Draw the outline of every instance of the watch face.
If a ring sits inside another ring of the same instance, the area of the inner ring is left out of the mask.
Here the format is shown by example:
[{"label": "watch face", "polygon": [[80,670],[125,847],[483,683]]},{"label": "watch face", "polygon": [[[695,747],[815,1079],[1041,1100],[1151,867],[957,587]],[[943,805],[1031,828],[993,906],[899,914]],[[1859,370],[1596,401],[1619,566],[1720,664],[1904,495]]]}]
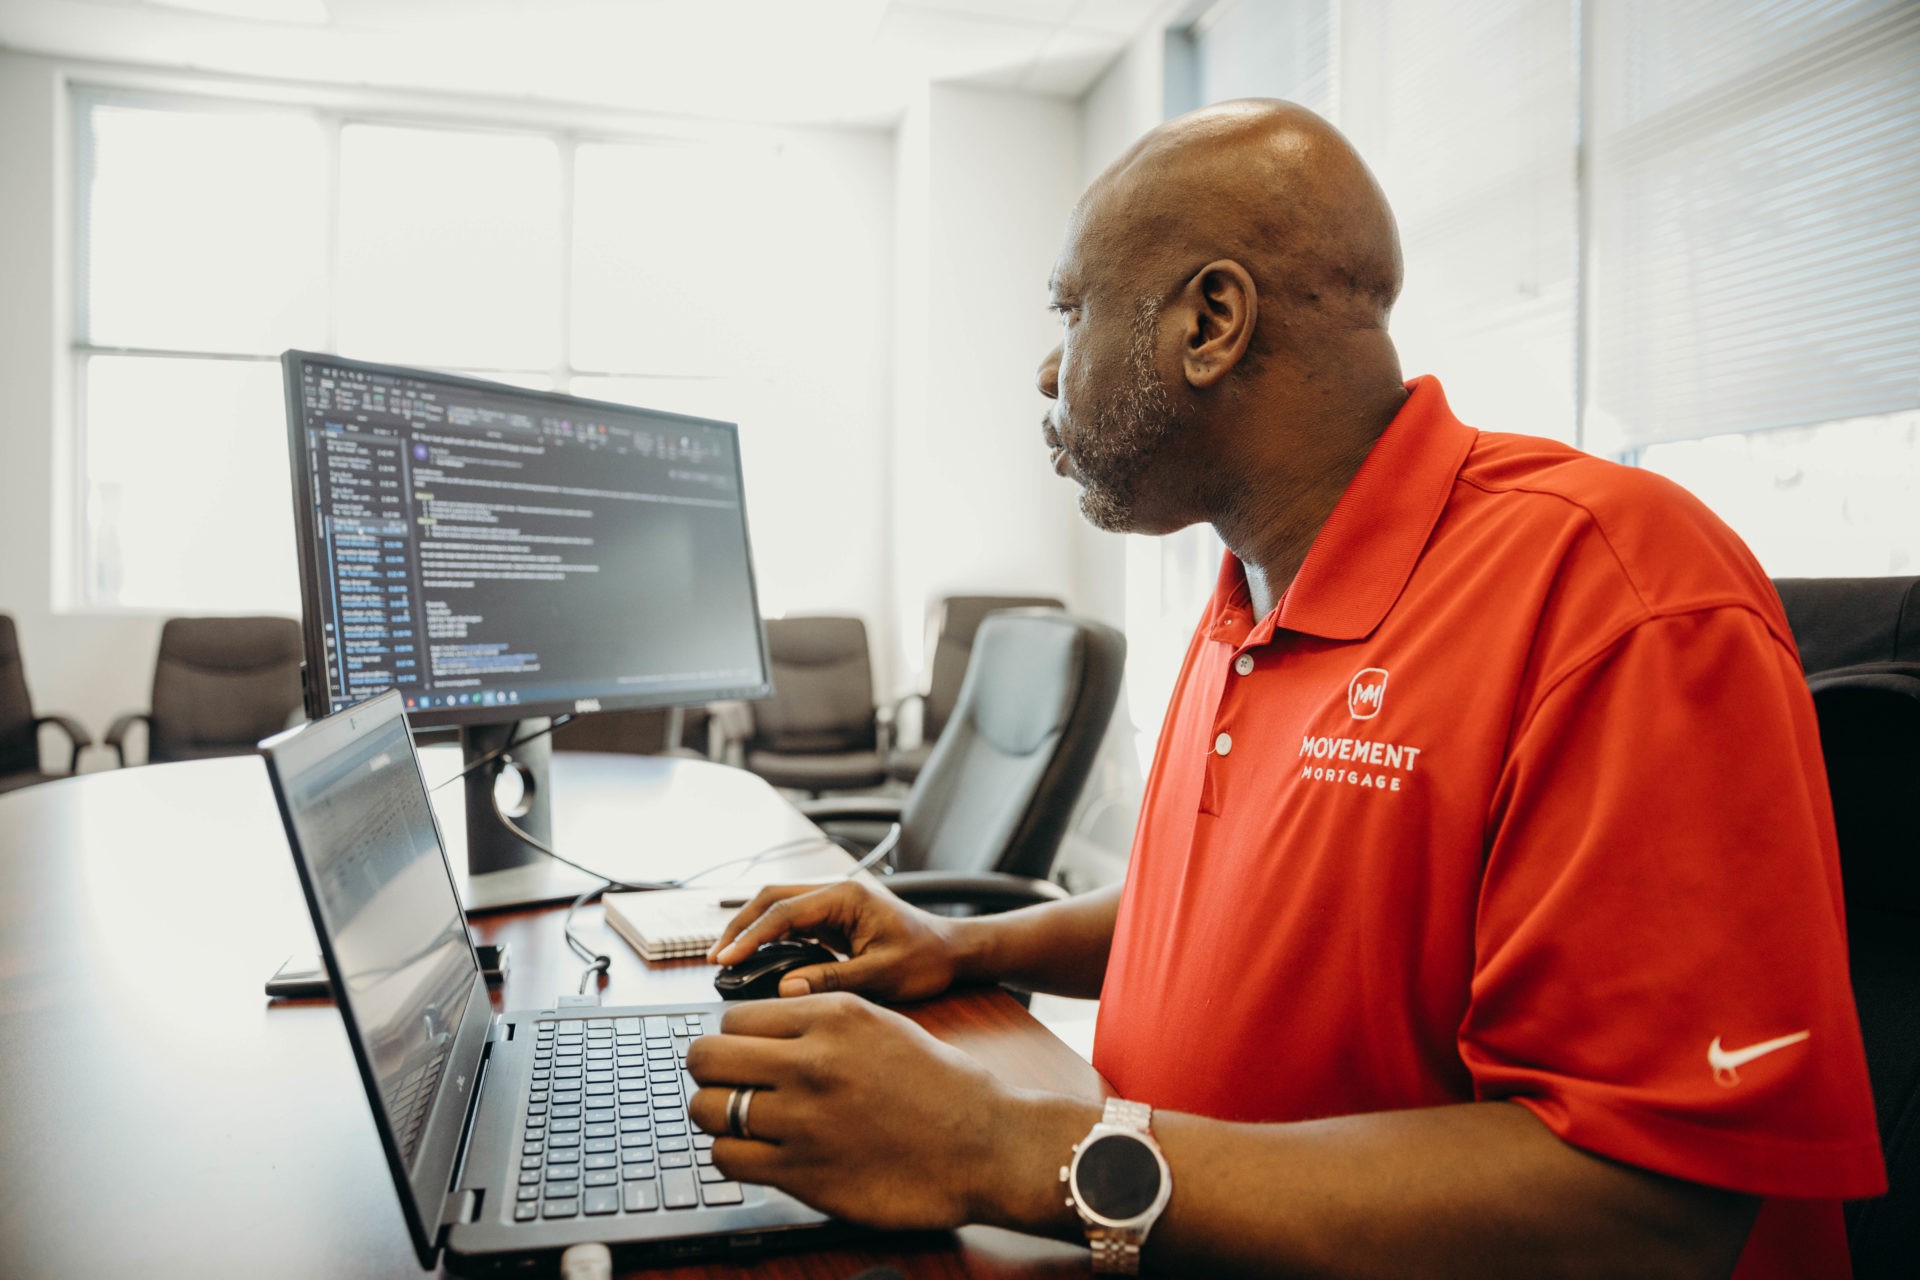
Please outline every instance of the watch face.
[{"label": "watch face", "polygon": [[1162,1173],[1152,1151],[1144,1141],[1128,1135],[1110,1134],[1101,1136],[1081,1151],[1075,1172],[1075,1187],[1083,1206],[1099,1216],[1114,1222],[1125,1222],[1146,1212],[1153,1204],[1160,1190]]}]

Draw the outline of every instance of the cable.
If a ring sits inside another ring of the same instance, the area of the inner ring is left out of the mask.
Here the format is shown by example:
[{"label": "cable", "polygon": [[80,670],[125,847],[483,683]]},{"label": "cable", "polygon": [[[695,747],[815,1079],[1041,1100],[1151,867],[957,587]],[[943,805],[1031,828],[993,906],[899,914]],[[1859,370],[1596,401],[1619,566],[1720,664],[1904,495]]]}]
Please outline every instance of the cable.
[{"label": "cable", "polygon": [[483,766],[505,757],[515,748],[549,734],[568,723],[574,718],[574,714],[564,714],[552,719],[547,727],[521,738],[516,738],[467,765],[464,769],[434,786],[432,790],[437,791],[465,777]]},{"label": "cable", "polygon": [[684,888],[718,870],[737,865],[753,866],[772,858],[790,856],[832,841],[822,835],[795,838],[763,849],[755,853],[721,861],[674,880],[654,881],[624,881],[569,859],[521,827],[501,809],[496,797],[493,804],[495,815],[512,833],[543,854],[588,876],[607,882],[602,888],[623,891],[656,891]]},{"label": "cable", "polygon": [[568,946],[581,958],[590,962],[583,972],[577,991],[581,995],[587,994],[589,985],[597,985],[597,977],[606,973],[612,963],[609,955],[595,951],[584,943],[573,931],[572,925],[575,913],[584,905],[603,894],[609,886],[603,885],[583,893],[573,901],[563,921],[563,932]]},{"label": "cable", "polygon": [[611,957],[590,947],[573,931],[573,921],[578,910],[610,890],[633,891],[654,891],[683,888],[715,871],[736,865],[754,866],[773,857],[788,856],[830,841],[823,836],[810,836],[785,841],[751,854],[716,863],[676,880],[654,881],[624,881],[594,870],[565,857],[521,827],[500,806],[497,795],[489,788],[494,815],[510,832],[546,856],[603,882],[575,898],[563,920],[563,933],[568,946],[580,958],[588,962],[576,992],[584,997],[610,969]]},{"label": "cable", "polygon": [[[889,857],[897,846],[901,838],[902,828],[901,823],[891,823],[888,833],[879,842],[840,877],[840,879],[850,879],[860,872]],[[857,848],[849,852],[858,852]],[[835,843],[841,844],[836,838]]]},{"label": "cable", "polygon": [[[750,868],[773,858],[789,856],[825,844],[844,847],[839,839],[821,834],[786,840],[753,853],[715,863],[675,880],[629,882],[612,877],[569,859],[524,829],[501,807],[495,789],[487,789],[495,818],[520,840],[554,860],[603,882],[574,898],[563,920],[563,933],[568,947],[586,963],[576,994],[585,996],[611,968],[611,956],[593,949],[572,930],[577,911],[610,890],[631,891],[656,891],[685,888],[718,870],[738,865]],[[901,824],[892,823],[887,835],[838,879],[848,879],[889,856],[901,839]],[[502,769],[510,760],[507,754],[512,747],[543,735],[571,717],[561,717],[546,730],[515,741],[474,763],[457,778],[491,761],[500,760]]]}]

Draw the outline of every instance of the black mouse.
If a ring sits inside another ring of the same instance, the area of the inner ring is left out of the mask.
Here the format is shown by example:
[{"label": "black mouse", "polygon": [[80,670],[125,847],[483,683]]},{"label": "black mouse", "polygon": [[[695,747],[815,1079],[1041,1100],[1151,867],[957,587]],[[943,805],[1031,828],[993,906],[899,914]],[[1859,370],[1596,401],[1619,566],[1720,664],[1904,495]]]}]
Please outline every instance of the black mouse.
[{"label": "black mouse", "polygon": [[764,944],[744,959],[721,970],[715,980],[715,987],[724,1000],[756,999],[776,996],[782,976],[797,968],[836,961],[840,958],[825,946],[808,940],[789,938]]}]

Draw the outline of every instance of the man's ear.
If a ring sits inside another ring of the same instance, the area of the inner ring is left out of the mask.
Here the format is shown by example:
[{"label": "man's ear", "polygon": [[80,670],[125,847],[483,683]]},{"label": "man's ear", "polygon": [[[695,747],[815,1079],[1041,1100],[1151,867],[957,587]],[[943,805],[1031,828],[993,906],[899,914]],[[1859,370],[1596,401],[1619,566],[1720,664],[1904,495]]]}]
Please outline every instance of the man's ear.
[{"label": "man's ear", "polygon": [[1257,289],[1248,270],[1233,260],[1218,260],[1203,267],[1187,281],[1180,299],[1187,323],[1182,354],[1184,375],[1192,387],[1202,390],[1217,383],[1241,361],[1249,347],[1257,319]]}]

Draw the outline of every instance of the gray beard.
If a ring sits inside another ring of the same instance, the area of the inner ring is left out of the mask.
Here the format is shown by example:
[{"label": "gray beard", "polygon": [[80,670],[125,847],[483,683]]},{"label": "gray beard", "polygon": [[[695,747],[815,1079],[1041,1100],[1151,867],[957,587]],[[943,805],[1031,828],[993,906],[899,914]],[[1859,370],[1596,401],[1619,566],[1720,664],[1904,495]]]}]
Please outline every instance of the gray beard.
[{"label": "gray beard", "polygon": [[1131,330],[1125,380],[1117,394],[1094,414],[1094,429],[1082,435],[1073,454],[1073,465],[1083,487],[1079,503],[1084,516],[1099,529],[1115,532],[1132,531],[1140,484],[1175,427],[1178,413],[1152,365],[1158,310],[1152,299],[1143,299],[1136,309]]}]

